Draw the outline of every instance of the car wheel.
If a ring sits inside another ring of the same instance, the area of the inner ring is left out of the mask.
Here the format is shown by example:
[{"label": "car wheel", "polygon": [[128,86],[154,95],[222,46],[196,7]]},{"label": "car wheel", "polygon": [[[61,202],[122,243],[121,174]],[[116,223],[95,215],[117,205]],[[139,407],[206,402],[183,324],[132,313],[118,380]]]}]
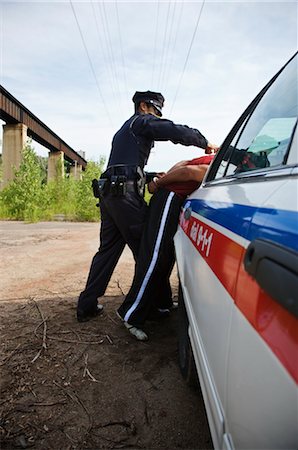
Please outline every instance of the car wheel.
[{"label": "car wheel", "polygon": [[188,385],[192,387],[198,387],[198,378],[194,359],[190,341],[188,333],[189,323],[182,291],[180,284],[179,283],[178,322],[178,339],[179,361],[179,366],[183,377]]}]

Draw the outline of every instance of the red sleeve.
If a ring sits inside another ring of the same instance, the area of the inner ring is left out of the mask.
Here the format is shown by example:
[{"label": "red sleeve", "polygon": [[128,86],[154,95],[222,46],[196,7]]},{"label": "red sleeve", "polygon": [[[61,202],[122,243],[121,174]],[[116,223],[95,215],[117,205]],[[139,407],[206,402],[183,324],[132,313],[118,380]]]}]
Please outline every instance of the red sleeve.
[{"label": "red sleeve", "polygon": [[[192,192],[199,187],[200,183],[195,181],[180,181],[182,182],[177,182],[169,184],[165,186],[165,189],[172,191],[173,191],[178,195],[182,197],[184,197]],[[212,161],[215,155],[213,154],[211,155],[207,155],[193,159],[193,160],[189,161],[187,165],[191,165],[210,164]]]},{"label": "red sleeve", "polygon": [[209,164],[211,163],[214,158],[215,155],[213,154],[209,154],[211,155],[206,155],[196,158],[193,159],[187,164],[192,165]]}]

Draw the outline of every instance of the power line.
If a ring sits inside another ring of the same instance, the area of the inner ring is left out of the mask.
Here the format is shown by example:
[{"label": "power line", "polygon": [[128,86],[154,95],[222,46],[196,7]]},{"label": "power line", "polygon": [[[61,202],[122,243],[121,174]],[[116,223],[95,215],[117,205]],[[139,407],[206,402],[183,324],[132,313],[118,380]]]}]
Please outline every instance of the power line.
[{"label": "power line", "polygon": [[123,48],[122,37],[121,32],[119,15],[118,4],[118,0],[116,0],[115,4],[117,20],[118,29],[120,45],[121,55],[122,64],[123,68],[124,81],[126,92],[128,93],[127,79],[126,74],[125,64]]},{"label": "power line", "polygon": [[161,57],[160,68],[158,80],[158,85],[160,85],[161,75],[163,68],[164,60],[164,56],[166,44],[168,27],[169,17],[171,3],[169,1],[167,12],[166,20],[165,33],[164,31],[163,45]]},{"label": "power line", "polygon": [[172,48],[170,53],[169,62],[166,67],[164,74],[164,80],[168,80],[168,74],[172,74],[172,69],[175,52],[176,49],[177,39],[180,32],[181,23],[183,15],[184,9],[184,1],[181,1],[180,5],[180,9],[178,12],[178,20],[176,26],[176,30],[174,36]]},{"label": "power line", "polygon": [[156,20],[155,37],[154,47],[153,62],[153,67],[151,79],[151,85],[153,85],[154,78],[155,72],[156,62],[156,58],[157,40],[158,27],[159,17],[159,7],[160,5],[159,0],[157,0],[157,9]]},{"label": "power line", "polygon": [[161,86],[162,88],[165,77],[165,74],[167,69],[169,56],[170,54],[170,46],[172,38],[173,32],[173,26],[175,21],[176,3],[175,1],[173,5],[173,10],[171,20],[170,27],[167,44],[165,54],[165,61],[161,77]]},{"label": "power line", "polygon": [[101,90],[99,84],[90,56],[88,50],[82,31],[72,2],[72,0],[70,0],[70,4],[76,21],[83,45],[85,49],[89,64],[94,77],[99,94],[104,107],[106,113],[112,126],[113,126],[113,124],[108,110]]},{"label": "power line", "polygon": [[177,96],[181,86],[181,84],[185,71],[188,61],[190,54],[194,41],[199,25],[203,9],[205,2],[205,0],[203,0],[202,4],[198,17],[193,34],[188,51],[184,65],[178,84],[171,109],[170,114],[171,116]]},{"label": "power line", "polygon": [[[100,10],[101,16],[104,27],[104,32],[107,44],[107,47],[110,53],[111,61],[111,66],[113,70],[114,77],[119,100],[121,100],[121,94],[118,79],[116,66],[114,54],[112,44],[109,28],[108,23],[105,6],[104,2],[100,3],[98,3]],[[121,102],[119,101],[120,110],[121,108]]]},{"label": "power line", "polygon": [[[105,49],[103,40],[100,34],[98,20],[93,1],[91,1],[91,4],[95,21],[98,40],[98,41],[102,50],[102,53],[105,59],[105,60],[110,62],[109,56],[106,52],[106,49]],[[107,64],[107,65],[109,72],[109,80],[112,90],[116,102],[118,101],[117,96],[115,88],[113,81],[113,74],[111,66],[111,64]]]}]

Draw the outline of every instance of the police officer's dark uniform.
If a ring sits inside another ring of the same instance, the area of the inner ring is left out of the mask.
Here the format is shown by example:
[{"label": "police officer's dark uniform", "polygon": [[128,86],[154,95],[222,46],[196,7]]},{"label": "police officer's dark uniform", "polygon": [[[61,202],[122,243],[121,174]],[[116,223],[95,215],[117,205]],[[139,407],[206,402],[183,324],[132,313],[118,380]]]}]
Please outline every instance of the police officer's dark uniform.
[{"label": "police officer's dark uniform", "polygon": [[145,102],[149,106],[153,106],[156,112],[160,117],[165,98],[159,93],[147,92],[136,92],[132,100],[135,104],[136,110],[135,114],[127,120],[113,138],[111,151],[107,169],[101,176],[99,181],[101,221],[100,240],[100,246],[92,261],[85,289],[79,296],[77,311],[77,317],[79,321],[85,321],[101,312],[102,308],[97,302],[98,297],[103,296],[114,269],[126,244],[131,248],[135,259],[137,258],[143,227],[146,219],[147,207],[143,197],[145,180],[145,176],[143,170],[155,141],[165,141],[169,140],[176,144],[199,147],[205,149],[208,145],[206,138],[197,130],[184,125],[178,125],[169,120],[159,118],[151,114],[143,114],[137,111],[141,102]]}]

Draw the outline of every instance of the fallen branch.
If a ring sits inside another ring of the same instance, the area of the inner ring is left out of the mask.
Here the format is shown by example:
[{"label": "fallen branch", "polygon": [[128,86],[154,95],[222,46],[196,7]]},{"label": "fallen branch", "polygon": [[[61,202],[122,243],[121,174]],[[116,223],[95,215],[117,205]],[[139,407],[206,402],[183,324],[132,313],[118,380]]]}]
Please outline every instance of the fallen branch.
[{"label": "fallen branch", "polygon": [[90,345],[101,344],[104,342],[104,339],[102,339],[99,341],[88,341],[72,340],[62,339],[51,336],[46,337],[51,340],[56,340],[56,341],[69,343],[76,344],[86,344]]},{"label": "fallen branch", "polygon": [[[39,337],[37,333],[38,329],[44,324],[44,320],[42,320],[37,326],[34,331],[34,335],[38,338]],[[48,318],[45,318],[45,322],[47,319]]]},{"label": "fallen branch", "polygon": [[29,330],[29,331],[19,335],[16,335],[9,338],[12,340],[16,340],[20,338],[26,337],[27,335],[32,333],[32,330]]},{"label": "fallen branch", "polygon": [[65,404],[66,402],[66,400],[60,400],[62,401],[58,401],[49,403],[43,402],[45,403],[40,402],[42,403],[32,403],[28,406],[52,406],[60,404]]},{"label": "fallen branch", "polygon": [[110,342],[109,343],[113,345],[113,342],[109,335],[107,335],[103,336],[107,338],[106,339]]},{"label": "fallen branch", "polygon": [[98,380],[92,375],[87,366],[88,364],[88,353],[86,353],[84,359],[85,366],[84,368],[83,377],[84,379],[87,374],[90,377],[91,381],[99,383],[100,381]]},{"label": "fallen branch", "polygon": [[30,391],[34,396],[35,397],[37,398],[37,396],[33,389],[32,390],[31,386],[28,386],[28,387]]},{"label": "fallen branch", "polygon": [[106,315],[110,321],[117,325],[118,325],[119,322],[113,319],[112,318],[110,315],[111,314],[106,313]]},{"label": "fallen branch", "polygon": [[[47,325],[46,320],[43,315],[42,311],[40,308],[38,303],[34,300],[33,301],[37,308],[42,320],[41,325],[43,324],[43,336],[42,345],[39,351],[36,355],[32,360],[31,363],[34,363],[39,357],[42,352],[42,350],[46,350],[47,348],[46,342],[47,334]],[[39,326],[38,327],[39,329]]]},{"label": "fallen branch", "polygon": [[21,345],[22,344],[18,344],[16,348],[8,355],[0,365],[1,366],[3,366],[17,351]]},{"label": "fallen branch", "polygon": [[81,339],[80,336],[78,332],[72,329],[68,329],[70,330],[57,331],[56,334],[67,334],[71,333],[75,334],[77,338],[80,342]]},{"label": "fallen branch", "polygon": [[117,278],[116,283],[117,285],[122,294],[122,295],[126,295],[125,294],[120,284],[120,282]]},{"label": "fallen branch", "polygon": [[85,436],[87,436],[91,430],[93,425],[91,417],[88,410],[84,404],[80,399],[75,392],[70,392],[65,388],[57,383],[58,382],[53,381],[53,385],[54,384],[59,388],[64,391],[65,391],[66,395],[68,395],[72,400],[83,408],[88,419],[88,426],[86,431]]},{"label": "fallen branch", "polygon": [[[63,430],[61,430],[66,437],[70,440],[72,444],[76,444],[78,442],[76,441],[72,438],[70,437],[68,433]],[[73,448],[71,445],[70,449]]]}]

